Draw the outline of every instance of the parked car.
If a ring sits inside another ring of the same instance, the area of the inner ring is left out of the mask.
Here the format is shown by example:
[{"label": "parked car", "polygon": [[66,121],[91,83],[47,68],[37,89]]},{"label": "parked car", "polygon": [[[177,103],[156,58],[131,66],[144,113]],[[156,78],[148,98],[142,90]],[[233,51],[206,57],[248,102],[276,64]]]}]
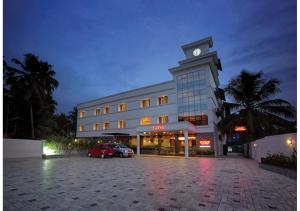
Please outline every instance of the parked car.
[{"label": "parked car", "polygon": [[134,155],[134,151],[130,148],[125,145],[116,143],[112,143],[114,144],[110,144],[115,151],[115,155],[121,157],[133,157]]},{"label": "parked car", "polygon": [[100,157],[102,158],[107,157],[111,157],[115,156],[116,151],[114,149],[110,144],[99,144],[93,147],[88,150],[88,154],[86,154],[90,157]]}]

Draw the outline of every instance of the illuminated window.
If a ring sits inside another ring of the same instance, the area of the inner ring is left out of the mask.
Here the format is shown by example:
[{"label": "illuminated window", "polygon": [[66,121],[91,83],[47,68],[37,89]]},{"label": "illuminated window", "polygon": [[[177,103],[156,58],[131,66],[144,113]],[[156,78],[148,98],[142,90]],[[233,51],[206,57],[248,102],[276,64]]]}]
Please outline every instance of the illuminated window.
[{"label": "illuminated window", "polygon": [[79,128],[80,133],[81,132],[85,130],[85,126],[84,125],[80,125]]},{"label": "illuminated window", "polygon": [[208,125],[208,116],[206,115],[201,115],[185,116],[181,116],[181,114],[178,118],[178,121],[188,121],[195,125]]},{"label": "illuminated window", "polygon": [[100,130],[100,124],[99,123],[95,123],[93,126],[93,130],[96,131]]},{"label": "illuminated window", "polygon": [[164,124],[168,123],[168,116],[159,116],[158,119],[158,123],[160,124]]},{"label": "illuminated window", "polygon": [[111,107],[108,106],[104,107],[104,112],[103,110],[104,114],[106,114],[110,113],[110,108]]},{"label": "illuminated window", "polygon": [[86,117],[85,116],[85,111],[80,111],[79,114],[80,118]]},{"label": "illuminated window", "polygon": [[144,117],[140,119],[140,125],[147,125],[151,124],[151,118],[149,117]]},{"label": "illuminated window", "polygon": [[126,128],[126,121],[124,120],[120,120],[118,123],[118,128]]},{"label": "illuminated window", "polygon": [[103,125],[103,129],[105,130],[109,129],[110,125],[110,123],[109,122],[105,122]]},{"label": "illuminated window", "polygon": [[157,98],[157,104],[160,105],[167,104],[168,102],[168,96],[161,96]]},{"label": "illuminated window", "polygon": [[118,107],[118,111],[121,112],[125,111],[127,108],[127,104],[125,103],[121,103],[123,104],[119,104]]},{"label": "illuminated window", "polygon": [[150,107],[150,99],[143,99],[142,101],[141,99],[140,106],[141,108],[145,108]]},{"label": "illuminated window", "polygon": [[100,110],[101,109],[97,108],[96,107],[94,115],[95,114],[96,115],[100,115]]}]

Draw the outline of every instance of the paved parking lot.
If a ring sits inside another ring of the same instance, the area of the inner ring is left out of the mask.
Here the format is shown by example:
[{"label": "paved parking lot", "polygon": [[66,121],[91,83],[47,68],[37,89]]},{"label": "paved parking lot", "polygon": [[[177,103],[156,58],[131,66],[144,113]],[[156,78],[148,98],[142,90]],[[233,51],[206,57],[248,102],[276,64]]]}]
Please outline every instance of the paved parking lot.
[{"label": "paved parking lot", "polygon": [[35,159],[13,159],[4,161],[4,211],[15,210],[296,210],[296,181],[280,175],[260,169],[257,164],[252,160],[240,158],[192,158],[188,159],[177,158],[154,157],[101,159],[82,157],[70,157],[45,160]]}]

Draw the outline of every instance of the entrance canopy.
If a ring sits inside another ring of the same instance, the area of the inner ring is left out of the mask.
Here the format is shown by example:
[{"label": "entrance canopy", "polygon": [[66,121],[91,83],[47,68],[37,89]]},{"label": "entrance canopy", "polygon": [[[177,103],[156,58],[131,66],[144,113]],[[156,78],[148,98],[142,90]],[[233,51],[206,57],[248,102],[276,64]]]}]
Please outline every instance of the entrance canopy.
[{"label": "entrance canopy", "polygon": [[185,122],[187,121],[183,122],[172,123],[162,124],[153,124],[141,126],[137,126],[136,128],[136,132],[139,133],[145,132],[149,133],[153,133],[153,132],[157,133],[164,132],[179,131],[183,131],[181,132],[187,131],[191,133],[195,133],[196,131],[195,126],[189,122]]},{"label": "entrance canopy", "polygon": [[195,126],[192,124],[188,122],[175,122],[177,123],[157,124],[153,124],[141,126],[137,126],[136,128],[137,138],[137,154],[139,157],[140,153],[140,138],[141,134],[153,133],[156,134],[171,132],[179,132],[184,134],[184,145],[185,157],[187,158],[189,157],[188,146],[188,134],[191,133],[195,133],[196,131]]}]

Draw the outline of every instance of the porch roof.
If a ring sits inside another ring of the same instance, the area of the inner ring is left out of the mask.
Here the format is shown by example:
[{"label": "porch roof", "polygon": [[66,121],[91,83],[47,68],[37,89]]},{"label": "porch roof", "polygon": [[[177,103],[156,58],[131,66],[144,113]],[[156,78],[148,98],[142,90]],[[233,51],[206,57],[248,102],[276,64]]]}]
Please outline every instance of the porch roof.
[{"label": "porch roof", "polygon": [[181,122],[179,122],[163,124],[154,124],[139,126],[136,127],[136,132],[156,132],[171,131],[175,131],[186,130],[189,132],[195,133],[196,132],[196,128],[195,127],[192,123],[185,121]]}]

